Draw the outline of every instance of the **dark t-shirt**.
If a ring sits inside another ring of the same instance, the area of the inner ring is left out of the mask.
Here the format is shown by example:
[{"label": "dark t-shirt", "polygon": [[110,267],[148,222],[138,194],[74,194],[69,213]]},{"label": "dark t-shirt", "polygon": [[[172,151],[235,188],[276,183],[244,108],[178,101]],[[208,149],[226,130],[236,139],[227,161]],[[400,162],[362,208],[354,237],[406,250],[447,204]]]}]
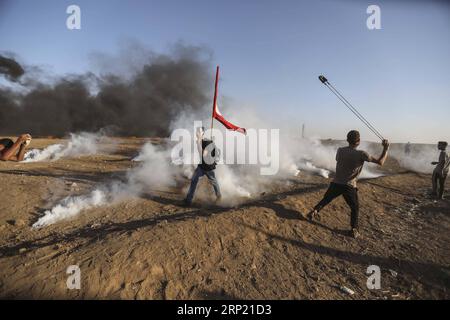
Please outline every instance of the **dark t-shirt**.
[{"label": "dark t-shirt", "polygon": [[[216,168],[216,164],[214,160],[216,156],[216,147],[212,140],[203,139],[205,140],[202,140],[202,160],[200,164],[199,163],[199,167],[205,171],[210,171],[215,169]],[[205,157],[205,149],[208,149],[206,150],[209,154],[209,157],[208,154]]]},{"label": "dark t-shirt", "polygon": [[357,179],[361,172],[364,164],[364,162],[368,162],[372,161],[372,157],[366,152],[349,147],[344,147],[338,149],[336,156],[337,163],[336,166],[336,175],[333,182],[339,184],[348,185],[353,187],[357,187],[356,186]]}]

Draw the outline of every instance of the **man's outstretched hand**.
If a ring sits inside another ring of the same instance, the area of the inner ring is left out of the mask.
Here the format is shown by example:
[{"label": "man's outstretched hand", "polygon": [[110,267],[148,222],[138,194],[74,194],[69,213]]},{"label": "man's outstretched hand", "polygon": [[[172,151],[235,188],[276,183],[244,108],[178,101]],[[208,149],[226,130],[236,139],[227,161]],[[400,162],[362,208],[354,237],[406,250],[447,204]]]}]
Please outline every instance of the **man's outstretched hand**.
[{"label": "man's outstretched hand", "polygon": [[387,158],[388,150],[390,145],[388,140],[386,139],[385,138],[382,142],[383,149],[382,153],[379,158],[373,158],[371,162],[375,163],[381,166],[383,166]]},{"label": "man's outstretched hand", "polygon": [[197,141],[201,141],[203,140],[204,132],[202,128],[197,128],[196,135]]},{"label": "man's outstretched hand", "polygon": [[19,140],[23,142],[24,141],[31,139],[31,135],[29,134],[23,134],[19,136]]}]

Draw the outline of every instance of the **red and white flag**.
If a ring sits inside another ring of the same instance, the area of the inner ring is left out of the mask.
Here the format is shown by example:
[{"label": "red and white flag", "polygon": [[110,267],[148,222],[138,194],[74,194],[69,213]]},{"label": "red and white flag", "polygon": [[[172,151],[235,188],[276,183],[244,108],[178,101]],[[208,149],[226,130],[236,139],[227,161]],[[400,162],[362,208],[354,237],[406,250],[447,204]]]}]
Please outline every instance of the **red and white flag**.
[{"label": "red and white flag", "polygon": [[226,120],[220,112],[218,108],[217,101],[218,90],[219,70],[219,66],[217,66],[216,74],[215,89],[212,117],[222,123],[227,129],[240,132],[241,133],[246,134],[246,129],[244,128],[239,127]]}]

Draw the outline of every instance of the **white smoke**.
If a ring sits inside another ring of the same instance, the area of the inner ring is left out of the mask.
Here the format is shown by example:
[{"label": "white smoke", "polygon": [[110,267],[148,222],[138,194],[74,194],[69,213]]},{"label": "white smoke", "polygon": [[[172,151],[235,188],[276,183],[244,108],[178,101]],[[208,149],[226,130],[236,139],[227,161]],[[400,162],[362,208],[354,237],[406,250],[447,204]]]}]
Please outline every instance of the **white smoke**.
[{"label": "white smoke", "polygon": [[304,163],[300,163],[297,167],[297,170],[295,175],[297,176],[303,171],[309,172],[323,177],[328,179],[330,174],[330,171],[322,168],[317,168],[317,167],[313,165],[313,163],[309,161],[305,161]]},{"label": "white smoke", "polygon": [[80,211],[118,202],[124,199],[128,198],[132,195],[124,184],[119,182],[115,182],[107,186],[100,187],[94,190],[89,195],[71,196],[65,198],[58,204],[50,210],[45,211],[44,216],[40,217],[37,222],[33,224],[32,228],[39,228],[50,225],[54,223],[77,215]]},{"label": "white smoke", "polygon": [[105,135],[84,132],[79,134],[70,134],[70,138],[68,142],[64,144],[54,144],[42,149],[32,149],[26,153],[23,162],[31,162],[54,161],[58,160],[62,158],[76,157],[96,154],[102,151],[106,151],[100,149],[101,144],[110,140],[104,136]]},{"label": "white smoke", "polygon": [[165,148],[160,146],[156,146],[150,143],[146,143],[142,148],[140,153],[136,159],[136,161],[140,161],[142,163],[137,167],[130,170],[127,175],[128,179],[127,187],[132,193],[136,194],[146,190],[146,188],[157,187],[165,188],[175,186],[176,181],[181,174],[181,169],[178,167],[171,166],[170,155],[170,148]]},{"label": "white smoke", "polygon": [[[151,192],[166,188],[175,187],[179,181],[183,181],[185,185],[180,194],[180,198],[185,195],[189,186],[189,181],[195,169],[195,165],[184,165],[184,160],[190,158],[193,152],[197,152],[195,147],[190,151],[183,153],[178,160],[172,162],[171,158],[172,144],[166,141],[159,145],[148,143],[143,146],[138,156],[132,160],[140,162],[137,166],[128,171],[125,182],[113,182],[109,185],[97,188],[88,195],[67,197],[54,207],[46,212],[33,226],[39,228],[67,218],[76,216],[80,211],[118,202],[133,196],[137,196],[145,192]],[[215,171],[222,193],[222,206],[233,206],[258,197],[262,194],[273,192],[274,184],[286,184],[291,179],[301,179],[300,173],[314,174],[328,179],[331,172],[335,170],[335,156],[338,147],[346,145],[337,143],[326,145],[318,139],[302,139],[285,133],[280,138],[279,172],[273,176],[261,176],[260,170],[261,165],[219,165]],[[253,125],[253,128],[275,128],[260,120],[253,113],[249,118],[241,114],[239,118],[241,123]],[[183,122],[183,116],[176,120],[178,128],[185,128],[192,131],[193,136],[195,136],[192,117],[187,117]],[[212,192],[212,187],[208,186],[211,190],[206,196],[200,187],[196,193],[196,201],[206,200]],[[368,168],[362,173],[367,177],[375,177],[381,175]]]},{"label": "white smoke", "polygon": [[431,174],[435,167],[430,162],[438,161],[439,157],[439,151],[435,145],[415,144],[411,144],[409,154],[405,150],[405,145],[401,144],[392,147],[390,153],[392,157],[396,159],[399,163],[399,165],[405,169],[420,173]]},{"label": "white smoke", "polygon": [[[296,176],[303,172],[309,173],[315,175],[321,176],[328,179],[331,173],[336,171],[336,155],[338,148],[347,146],[347,143],[343,141],[333,141],[325,143],[316,137],[303,139],[292,137],[284,137],[285,146],[283,147],[285,153],[284,160],[284,166],[282,165],[284,169]],[[384,175],[378,170],[375,164],[365,163],[359,179],[373,179]],[[375,149],[370,144],[362,142],[359,148],[368,152],[371,156],[378,157],[382,150]]]},{"label": "white smoke", "polygon": [[113,204],[148,191],[155,187],[161,188],[173,186],[177,178],[180,174],[180,170],[173,170],[167,160],[168,151],[158,146],[148,143],[143,146],[140,154],[137,159],[142,162],[140,165],[128,171],[126,182],[114,181],[107,185],[97,188],[87,195],[75,196],[70,196],[65,198],[58,204],[50,210],[45,211],[43,216],[33,225],[34,229],[50,225],[58,221],[73,217],[82,211],[109,204]]},{"label": "white smoke", "polygon": [[82,210],[88,209],[94,207],[104,205],[106,202],[106,194],[103,190],[97,189],[86,196],[68,197],[62,200],[60,204],[57,205],[52,209],[45,212],[44,216],[40,218],[37,222],[33,224],[33,228],[38,228],[46,226],[54,223],[60,220],[69,218],[76,215]]}]

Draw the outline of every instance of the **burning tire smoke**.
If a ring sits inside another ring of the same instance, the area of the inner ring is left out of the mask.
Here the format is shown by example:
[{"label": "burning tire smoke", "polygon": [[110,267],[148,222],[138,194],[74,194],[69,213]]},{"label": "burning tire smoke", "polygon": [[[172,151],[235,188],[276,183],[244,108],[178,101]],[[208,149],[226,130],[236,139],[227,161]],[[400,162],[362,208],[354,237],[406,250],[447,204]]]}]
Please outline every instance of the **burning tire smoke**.
[{"label": "burning tire smoke", "polygon": [[5,57],[1,55],[0,56],[0,75],[2,74],[9,80],[13,82],[17,82],[18,80],[25,72],[21,65],[17,62],[14,59]]},{"label": "burning tire smoke", "polygon": [[113,127],[117,135],[138,136],[168,136],[171,119],[181,111],[197,111],[202,109],[209,100],[208,93],[210,88],[209,83],[210,76],[208,72],[209,58],[204,58],[206,50],[187,46],[177,45],[171,55],[152,54],[144,58],[139,67],[132,71],[130,76],[109,73],[99,76],[89,73],[81,75],[71,75],[60,78],[53,84],[42,83],[38,80],[20,82],[21,78],[26,77],[25,69],[12,58],[0,57],[0,74],[10,81],[21,83],[22,87],[19,91],[0,86],[0,134],[9,135],[29,132],[34,136],[63,136],[72,132],[95,132],[105,127]]}]

